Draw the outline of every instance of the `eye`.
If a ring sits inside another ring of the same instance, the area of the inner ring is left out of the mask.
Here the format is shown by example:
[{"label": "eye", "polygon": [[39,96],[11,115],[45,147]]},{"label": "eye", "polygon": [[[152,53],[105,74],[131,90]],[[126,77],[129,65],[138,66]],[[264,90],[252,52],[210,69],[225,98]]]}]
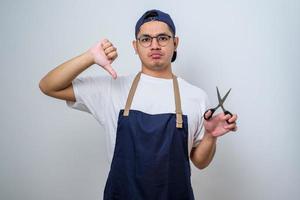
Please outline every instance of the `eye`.
[{"label": "eye", "polygon": [[148,42],[152,39],[149,37],[141,37],[140,40],[142,42]]},{"label": "eye", "polygon": [[159,37],[158,35],[158,40],[162,41],[166,41],[169,40],[169,37],[165,35],[160,35]]}]

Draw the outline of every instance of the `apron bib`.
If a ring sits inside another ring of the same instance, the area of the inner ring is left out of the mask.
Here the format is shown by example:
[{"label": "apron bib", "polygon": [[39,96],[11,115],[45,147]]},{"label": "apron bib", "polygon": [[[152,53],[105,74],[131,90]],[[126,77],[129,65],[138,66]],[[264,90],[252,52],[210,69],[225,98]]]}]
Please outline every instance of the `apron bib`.
[{"label": "apron bib", "polygon": [[176,108],[176,113],[148,114],[138,110],[130,110],[131,103],[139,81],[142,72],[139,72],[136,76],[130,89],[125,108],[119,111],[115,147],[111,165],[104,191],[104,200],[194,200],[194,197],[190,178],[191,174],[187,143],[188,133],[187,115],[182,115],[179,90],[178,86],[177,77],[173,74],[173,84]]}]

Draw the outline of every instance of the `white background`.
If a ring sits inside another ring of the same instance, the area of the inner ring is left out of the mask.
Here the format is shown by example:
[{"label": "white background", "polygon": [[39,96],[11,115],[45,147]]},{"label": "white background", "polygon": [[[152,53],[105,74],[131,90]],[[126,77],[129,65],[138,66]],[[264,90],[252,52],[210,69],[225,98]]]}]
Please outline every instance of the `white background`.
[{"label": "white background", "polygon": [[[300,2],[295,0],[256,0],[166,1],[145,0],[133,1],[70,1],[47,0],[9,1],[1,1],[0,12],[1,29],[0,34],[1,57],[0,80],[1,93],[0,116],[0,200],[90,200],[101,199],[109,167],[107,161],[104,134],[100,126],[91,115],[68,108],[64,101],[48,97],[41,93],[38,86],[40,79],[49,71],[63,62],[84,52],[96,42],[105,37],[112,41],[118,49],[119,56],[113,65],[120,76],[140,70],[140,62],[132,47],[131,43],[134,38],[134,29],[137,19],[147,10],[154,8],[160,9],[170,14],[175,23],[179,39],[178,58],[172,66],[175,73],[206,91],[213,105],[217,103],[215,86],[218,86],[223,95],[228,88],[233,88],[224,106],[239,116],[239,132],[227,134],[218,140],[217,152],[211,165],[203,171],[192,167],[192,180],[196,199],[209,200],[264,200],[299,199],[300,178],[299,137],[299,83],[295,79],[299,77],[300,45]],[[93,66],[82,74],[107,74],[99,66]]]}]

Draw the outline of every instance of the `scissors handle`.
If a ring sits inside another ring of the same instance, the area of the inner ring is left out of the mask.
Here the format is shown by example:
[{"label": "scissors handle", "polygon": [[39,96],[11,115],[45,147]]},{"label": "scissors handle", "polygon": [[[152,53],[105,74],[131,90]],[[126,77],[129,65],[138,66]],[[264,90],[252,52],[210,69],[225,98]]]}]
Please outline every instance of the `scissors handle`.
[{"label": "scissors handle", "polygon": [[[225,109],[224,114],[227,115],[228,114],[232,117],[233,116],[232,113],[226,110]],[[233,123],[228,121],[230,120],[226,120],[226,121],[228,124],[232,124]]]},{"label": "scissors handle", "polygon": [[[216,110],[215,108],[211,108],[211,109],[206,110],[203,116],[204,116],[204,119],[207,120],[211,119],[213,115]],[[210,112],[208,111],[211,111],[210,115],[207,117],[206,118],[206,113]]]}]

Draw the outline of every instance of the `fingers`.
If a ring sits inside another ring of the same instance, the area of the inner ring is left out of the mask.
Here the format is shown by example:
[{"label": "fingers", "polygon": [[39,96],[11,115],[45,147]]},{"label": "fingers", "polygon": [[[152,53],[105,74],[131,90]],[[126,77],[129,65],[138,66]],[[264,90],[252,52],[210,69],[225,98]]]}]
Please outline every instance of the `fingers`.
[{"label": "fingers", "polygon": [[117,48],[113,46],[108,46],[110,47],[104,48],[104,52],[107,54],[111,53],[112,52],[116,52]]},{"label": "fingers", "polygon": [[106,54],[110,53],[111,51],[116,50],[116,49],[111,42],[106,39],[103,39],[101,43],[101,46]]},{"label": "fingers", "polygon": [[224,120],[228,121],[229,122],[231,123],[229,124],[224,126],[224,128],[225,128],[232,131],[237,131],[237,127],[236,122],[238,118],[239,117],[235,114],[232,115],[232,116],[228,114],[224,116],[223,119]]},{"label": "fingers", "polygon": [[104,66],[104,69],[109,72],[110,75],[115,79],[117,78],[117,74],[115,70],[112,68],[111,63],[116,59],[118,55],[117,52],[117,48],[113,46],[113,44],[107,39],[102,39],[100,43],[107,60],[108,60],[109,63]]},{"label": "fingers", "polygon": [[[238,117],[236,114],[231,115],[233,116],[228,115],[230,116],[228,120],[230,123],[235,123],[233,122],[237,121]],[[228,116],[227,114],[226,116]]]},{"label": "fingers", "polygon": [[116,51],[113,51],[113,52],[106,54],[109,60],[113,60],[112,61],[116,59],[118,55]]},{"label": "fingers", "polygon": [[237,126],[236,123],[232,123],[234,124],[225,125],[224,128],[229,130],[232,131],[236,131],[237,130]]},{"label": "fingers", "polygon": [[234,114],[232,116],[229,114],[228,114],[221,116],[221,119],[225,121],[227,121],[231,123],[235,123],[236,122],[238,117],[236,116],[238,115]]},{"label": "fingers", "polygon": [[108,45],[111,44],[108,39],[104,38],[106,39],[102,39],[101,42],[101,47],[104,48],[104,45]]},{"label": "fingers", "polygon": [[[231,119],[231,115],[228,114],[226,115],[223,114],[222,118],[221,116],[222,120],[226,121],[230,119]],[[231,122],[230,120],[229,122]]]},{"label": "fingers", "polygon": [[107,58],[112,61],[116,59],[118,55],[117,52],[117,48],[113,46],[113,45],[109,40],[105,39],[104,38],[101,42],[102,50],[103,48],[105,55],[106,53]]}]

